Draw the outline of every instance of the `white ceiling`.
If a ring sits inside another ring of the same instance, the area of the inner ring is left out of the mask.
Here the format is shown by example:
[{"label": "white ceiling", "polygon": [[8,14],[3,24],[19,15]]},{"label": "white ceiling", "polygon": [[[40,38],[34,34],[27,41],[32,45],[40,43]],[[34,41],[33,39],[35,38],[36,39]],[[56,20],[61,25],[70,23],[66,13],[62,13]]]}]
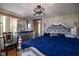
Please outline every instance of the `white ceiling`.
[{"label": "white ceiling", "polygon": [[10,11],[22,16],[23,17],[28,17],[28,16],[30,17],[34,17],[33,13],[33,9],[38,5],[40,5],[45,8],[45,17],[49,17],[62,15],[74,13],[78,13],[79,11],[79,4],[75,3],[38,3],[40,4],[36,3],[0,3],[0,8],[4,9],[8,11]]}]

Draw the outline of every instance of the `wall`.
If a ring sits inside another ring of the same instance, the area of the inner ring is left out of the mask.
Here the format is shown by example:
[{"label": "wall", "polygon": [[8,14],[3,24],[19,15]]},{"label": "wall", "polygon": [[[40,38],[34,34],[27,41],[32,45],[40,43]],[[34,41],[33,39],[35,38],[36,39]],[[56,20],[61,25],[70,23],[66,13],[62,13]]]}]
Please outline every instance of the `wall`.
[{"label": "wall", "polygon": [[[33,30],[33,18],[32,18],[28,16],[29,17],[25,17],[24,19],[26,22],[25,26],[26,30],[25,28],[26,31],[31,30]],[[27,22],[28,20],[28,24],[31,24],[31,28],[26,28],[28,27]]]},{"label": "wall", "polygon": [[0,14],[2,15],[11,16],[17,18],[21,18],[21,16],[13,12],[5,10],[1,8],[0,9]]},{"label": "wall", "polygon": [[[71,14],[69,15],[58,16],[47,18],[43,18],[42,23],[42,36],[44,32],[44,31],[46,27],[46,26],[56,23],[62,23],[68,25],[66,26],[74,27],[76,24],[76,28],[78,24],[77,23],[79,19],[78,18],[79,14]],[[75,31],[74,30],[74,32],[75,32]]]},{"label": "wall", "polygon": [[[26,31],[33,30],[33,20],[28,19],[21,19],[23,20],[18,20],[17,25],[17,31]],[[29,25],[30,24],[31,24],[31,28],[28,28],[27,22]],[[28,22],[26,21],[28,20]]]}]

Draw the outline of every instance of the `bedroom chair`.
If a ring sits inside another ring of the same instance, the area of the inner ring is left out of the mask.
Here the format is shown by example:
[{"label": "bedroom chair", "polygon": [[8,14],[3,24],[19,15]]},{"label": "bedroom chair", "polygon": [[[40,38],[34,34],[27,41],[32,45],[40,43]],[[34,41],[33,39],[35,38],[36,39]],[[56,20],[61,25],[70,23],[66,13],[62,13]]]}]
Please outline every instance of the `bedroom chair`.
[{"label": "bedroom chair", "polygon": [[16,56],[17,54],[17,43],[18,45],[17,39],[14,39],[13,37],[13,33],[11,32],[3,32],[4,45],[4,50],[6,54],[7,55],[8,55],[8,51],[15,49],[16,49]]},{"label": "bedroom chair", "polygon": [[1,50],[0,48],[0,57],[2,55]]}]

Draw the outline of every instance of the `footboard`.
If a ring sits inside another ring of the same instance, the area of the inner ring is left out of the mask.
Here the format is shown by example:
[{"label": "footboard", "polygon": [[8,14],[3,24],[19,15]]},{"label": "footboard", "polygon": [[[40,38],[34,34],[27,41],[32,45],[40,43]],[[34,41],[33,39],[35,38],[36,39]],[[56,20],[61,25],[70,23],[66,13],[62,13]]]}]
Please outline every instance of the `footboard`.
[{"label": "footboard", "polygon": [[45,55],[35,48],[33,47],[28,48],[24,49],[21,53],[21,56],[45,56]]}]

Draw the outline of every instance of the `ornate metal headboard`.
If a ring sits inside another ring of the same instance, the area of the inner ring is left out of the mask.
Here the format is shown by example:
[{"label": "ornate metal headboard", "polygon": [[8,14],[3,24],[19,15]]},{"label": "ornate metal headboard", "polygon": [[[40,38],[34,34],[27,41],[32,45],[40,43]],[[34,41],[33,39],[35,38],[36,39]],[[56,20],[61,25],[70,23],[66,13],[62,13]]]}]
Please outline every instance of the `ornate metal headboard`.
[{"label": "ornate metal headboard", "polygon": [[45,29],[45,33],[58,33],[67,34],[71,32],[71,28],[62,24],[59,24],[55,25],[54,24],[47,26],[47,28]]}]

